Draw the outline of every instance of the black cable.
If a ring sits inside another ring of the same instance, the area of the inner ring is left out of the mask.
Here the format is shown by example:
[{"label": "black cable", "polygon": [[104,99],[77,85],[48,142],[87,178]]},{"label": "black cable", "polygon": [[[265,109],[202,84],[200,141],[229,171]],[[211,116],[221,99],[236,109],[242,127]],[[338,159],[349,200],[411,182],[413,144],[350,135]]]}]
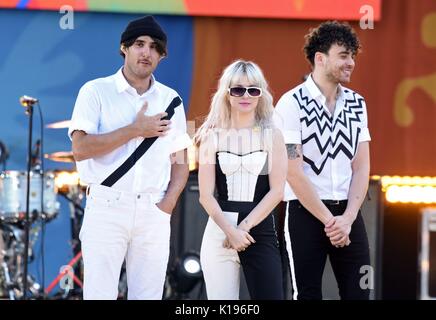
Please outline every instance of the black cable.
[{"label": "black cable", "polygon": [[45,182],[44,180],[45,176],[44,157],[44,134],[43,130],[44,128],[44,124],[43,117],[40,105],[38,100],[37,104],[40,118],[40,142],[41,140],[40,149],[40,164],[41,186],[41,228],[41,240],[40,244],[41,266],[41,274],[42,272],[41,283],[42,292],[44,295],[45,289],[45,254],[44,250],[45,238],[45,232],[46,222],[44,208],[44,186]]},{"label": "black cable", "polygon": [[9,156],[9,152],[5,144],[1,141],[0,142],[0,163],[2,163],[3,167],[3,172],[7,171],[6,170],[6,163]]}]

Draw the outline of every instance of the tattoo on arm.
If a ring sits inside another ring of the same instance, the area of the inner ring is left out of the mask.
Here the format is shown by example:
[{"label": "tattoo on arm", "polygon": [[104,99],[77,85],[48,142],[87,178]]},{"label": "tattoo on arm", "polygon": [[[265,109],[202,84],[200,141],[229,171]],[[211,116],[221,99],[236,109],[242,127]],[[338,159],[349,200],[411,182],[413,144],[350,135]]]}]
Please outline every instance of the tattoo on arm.
[{"label": "tattoo on arm", "polygon": [[288,157],[288,158],[292,160],[300,157],[300,155],[297,149],[297,145],[295,144],[286,144],[287,151]]}]

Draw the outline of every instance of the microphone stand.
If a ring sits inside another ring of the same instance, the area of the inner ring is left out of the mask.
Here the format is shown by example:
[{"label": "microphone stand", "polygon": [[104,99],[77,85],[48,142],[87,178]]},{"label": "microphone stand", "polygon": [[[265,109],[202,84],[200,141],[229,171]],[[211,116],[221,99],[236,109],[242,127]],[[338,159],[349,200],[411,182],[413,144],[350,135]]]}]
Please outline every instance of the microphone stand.
[{"label": "microphone stand", "polygon": [[25,236],[24,259],[23,282],[23,300],[27,300],[28,282],[28,275],[29,243],[30,213],[30,181],[30,176],[32,165],[32,147],[33,113],[33,106],[35,102],[28,101],[30,102],[25,103],[26,113],[29,117],[28,147],[27,170],[27,181],[26,204],[26,210],[24,226],[25,228]]}]

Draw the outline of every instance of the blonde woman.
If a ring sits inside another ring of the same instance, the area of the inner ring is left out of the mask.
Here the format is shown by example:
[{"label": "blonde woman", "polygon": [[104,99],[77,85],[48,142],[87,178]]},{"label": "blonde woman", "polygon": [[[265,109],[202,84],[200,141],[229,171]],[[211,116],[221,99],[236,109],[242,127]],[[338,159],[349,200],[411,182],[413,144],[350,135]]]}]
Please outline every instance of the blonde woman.
[{"label": "blonde woman", "polygon": [[281,260],[276,229],[277,225],[271,212],[282,199],[287,169],[287,160],[285,144],[280,131],[274,128],[272,122],[273,108],[271,95],[261,69],[254,62],[239,60],[229,65],[222,74],[217,92],[213,96],[209,114],[197,133],[196,140],[200,144],[199,171],[200,202],[210,216],[204,233],[201,250],[201,259],[208,299],[239,299],[240,267],[242,267],[251,299],[283,299]]}]

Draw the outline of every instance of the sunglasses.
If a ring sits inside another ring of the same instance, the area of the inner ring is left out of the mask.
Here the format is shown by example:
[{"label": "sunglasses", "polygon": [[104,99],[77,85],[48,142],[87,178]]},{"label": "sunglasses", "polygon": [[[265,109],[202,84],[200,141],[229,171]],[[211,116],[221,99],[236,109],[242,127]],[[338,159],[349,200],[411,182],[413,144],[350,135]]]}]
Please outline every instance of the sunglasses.
[{"label": "sunglasses", "polygon": [[260,97],[262,94],[262,89],[257,87],[232,87],[228,89],[230,96],[236,97],[240,97],[244,96],[247,91],[250,97]]}]

